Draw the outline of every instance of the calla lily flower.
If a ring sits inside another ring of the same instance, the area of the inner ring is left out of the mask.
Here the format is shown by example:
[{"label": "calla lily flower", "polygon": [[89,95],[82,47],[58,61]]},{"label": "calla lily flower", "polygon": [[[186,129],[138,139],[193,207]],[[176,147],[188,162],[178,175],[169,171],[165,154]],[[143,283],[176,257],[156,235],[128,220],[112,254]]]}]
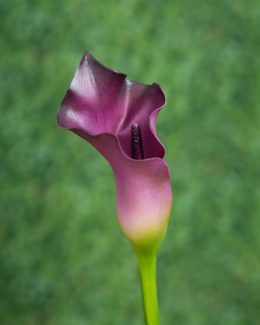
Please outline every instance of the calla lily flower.
[{"label": "calla lily flower", "polygon": [[118,220],[124,233],[132,244],[138,255],[144,255],[149,251],[156,251],[167,229],[172,201],[172,193],[170,183],[170,177],[167,165],[163,159],[165,152],[164,148],[156,134],[156,120],[159,112],[166,100],[163,92],[158,84],[146,85],[128,80],[125,74],[114,71],[105,67],[86,51],[74,76],[57,115],[57,123],[61,127],[72,131],[84,139],[97,149],[111,165],[114,173],[116,185],[116,201]]},{"label": "calla lily flower", "polygon": [[116,183],[117,211],[119,222],[123,231],[133,244],[155,238],[160,240],[164,233],[168,223],[172,199],[168,167],[163,159],[165,151],[157,136],[155,127],[156,119],[161,108],[165,103],[165,95],[158,84],[145,85],[127,80],[125,74],[119,73],[106,68],[92,57],[89,53],[85,53],[68,90],[57,116],[58,125],[63,128],[68,129],[79,135],[95,147],[109,162],[114,172]]}]

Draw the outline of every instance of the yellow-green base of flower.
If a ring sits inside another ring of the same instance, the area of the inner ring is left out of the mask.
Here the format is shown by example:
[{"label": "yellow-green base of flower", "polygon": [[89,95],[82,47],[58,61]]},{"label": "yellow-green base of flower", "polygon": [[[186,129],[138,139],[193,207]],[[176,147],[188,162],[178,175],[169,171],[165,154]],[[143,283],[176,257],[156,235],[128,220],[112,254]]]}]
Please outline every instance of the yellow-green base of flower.
[{"label": "yellow-green base of flower", "polygon": [[140,280],[142,292],[143,307],[145,320],[146,325],[159,325],[159,313],[157,292],[156,277],[156,264],[157,252],[160,245],[165,236],[168,226],[168,219],[160,229],[161,230],[151,231],[146,234],[139,237],[135,237],[134,239],[129,239],[137,258],[140,272]]}]

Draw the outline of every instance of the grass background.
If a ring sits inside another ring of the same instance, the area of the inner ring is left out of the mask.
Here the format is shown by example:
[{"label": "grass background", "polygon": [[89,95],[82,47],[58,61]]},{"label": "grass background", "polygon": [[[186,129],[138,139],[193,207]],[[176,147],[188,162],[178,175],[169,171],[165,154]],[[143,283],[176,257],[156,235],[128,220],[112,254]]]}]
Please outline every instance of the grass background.
[{"label": "grass background", "polygon": [[0,1],[1,32],[0,39],[0,87],[1,91],[0,144],[0,323],[4,325],[23,325],[143,324],[137,268],[134,256],[128,243],[121,233],[115,217],[115,199],[113,175],[106,161],[81,139],[56,127],[55,115],[84,50],[88,50],[105,65],[128,74],[130,79],[146,83],[159,82],[168,96],[168,107],[161,112],[158,123],[158,132],[167,149],[166,159],[171,169],[175,198],[171,223],[167,237],[160,251],[158,266],[158,283],[162,324],[195,325],[258,325],[260,317],[260,225],[259,154],[260,150],[258,97],[260,82],[259,76],[260,6],[257,0],[188,1],[176,0],[83,1],[29,0]]}]

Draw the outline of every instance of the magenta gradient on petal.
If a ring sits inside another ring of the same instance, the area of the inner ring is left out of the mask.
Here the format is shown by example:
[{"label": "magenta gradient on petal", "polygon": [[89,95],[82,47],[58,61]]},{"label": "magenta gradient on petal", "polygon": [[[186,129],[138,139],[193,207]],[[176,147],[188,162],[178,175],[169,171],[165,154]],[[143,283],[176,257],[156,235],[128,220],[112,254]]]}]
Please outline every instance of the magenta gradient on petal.
[{"label": "magenta gradient on petal", "polygon": [[[117,201],[117,210],[119,222],[124,232],[129,239],[134,242],[145,235],[161,233],[168,223],[172,199],[168,167],[163,159],[165,151],[156,134],[156,119],[161,108],[165,103],[165,95],[158,84],[146,85],[127,80],[126,75],[108,69],[95,60],[89,53],[85,53],[71,83],[57,116],[58,125],[63,128],[69,129],[89,142],[108,160],[114,172],[116,181]],[[133,125],[138,125],[141,129],[144,159],[137,160],[131,158],[131,129]]]}]

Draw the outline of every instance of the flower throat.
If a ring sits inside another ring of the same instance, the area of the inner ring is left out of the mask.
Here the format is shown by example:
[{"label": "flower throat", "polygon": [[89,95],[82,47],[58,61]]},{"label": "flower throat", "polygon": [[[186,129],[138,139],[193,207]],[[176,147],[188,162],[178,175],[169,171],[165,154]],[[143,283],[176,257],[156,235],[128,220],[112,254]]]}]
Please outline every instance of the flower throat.
[{"label": "flower throat", "polygon": [[131,158],[138,160],[144,159],[144,154],[142,138],[140,126],[136,123],[131,126]]}]

